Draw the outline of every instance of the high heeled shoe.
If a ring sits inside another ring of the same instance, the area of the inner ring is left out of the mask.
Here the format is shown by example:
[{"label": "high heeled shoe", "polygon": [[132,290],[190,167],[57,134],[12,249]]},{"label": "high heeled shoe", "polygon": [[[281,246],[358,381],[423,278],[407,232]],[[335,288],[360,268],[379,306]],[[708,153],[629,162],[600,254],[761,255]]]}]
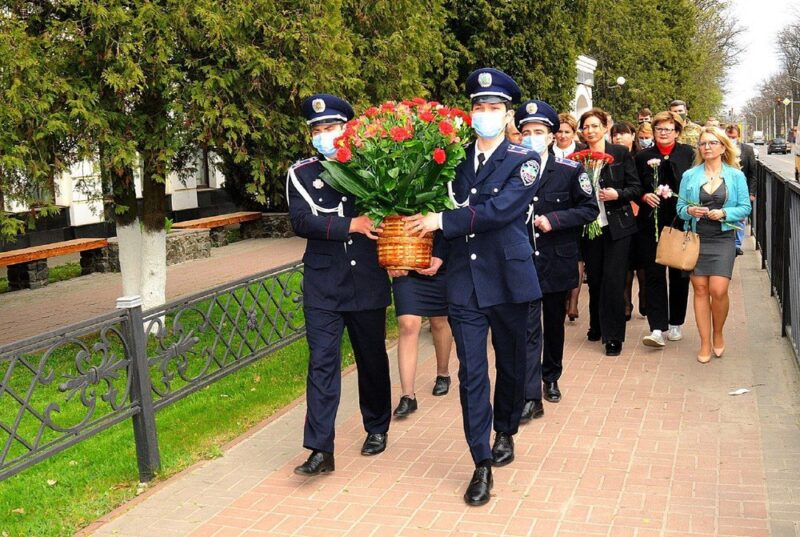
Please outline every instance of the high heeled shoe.
[{"label": "high heeled shoe", "polygon": [[710,354],[705,356],[701,355],[697,355],[697,361],[704,364],[709,362],[711,360],[711,356]]},{"label": "high heeled shoe", "polygon": [[716,358],[721,358],[724,352],[725,348],[726,347],[721,347],[723,348],[713,348],[713,353]]}]

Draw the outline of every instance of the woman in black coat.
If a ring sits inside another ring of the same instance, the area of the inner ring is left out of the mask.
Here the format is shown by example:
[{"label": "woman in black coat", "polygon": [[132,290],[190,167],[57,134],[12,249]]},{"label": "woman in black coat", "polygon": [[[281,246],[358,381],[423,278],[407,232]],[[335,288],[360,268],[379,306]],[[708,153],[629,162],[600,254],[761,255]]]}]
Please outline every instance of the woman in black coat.
[{"label": "woman in black coat", "polygon": [[[643,338],[643,345],[659,348],[666,346],[665,338],[674,342],[682,339],[681,327],[684,322],[687,309],[689,279],[680,270],[669,268],[669,294],[667,284],[666,267],[655,262],[656,252],[656,226],[659,234],[664,226],[682,227],[682,222],[676,219],[676,198],[665,199],[654,193],[659,185],[668,185],[674,193],[679,192],[681,179],[684,172],[693,166],[695,151],[691,146],[677,142],[684,128],[678,114],[664,111],[652,118],[655,141],[653,146],[638,153],[635,158],[637,171],[642,181],[643,194],[639,202],[640,208],[637,219],[639,230],[635,238],[640,262],[645,270],[647,305],[647,316],[651,333]],[[655,179],[655,169],[659,169],[657,185]]]},{"label": "woman in black coat", "polygon": [[602,229],[602,234],[594,239],[583,238],[585,264],[588,278],[590,301],[590,322],[587,336],[590,341],[604,340],[606,355],[615,356],[620,354],[625,336],[625,307],[624,292],[630,243],[637,230],[636,221],[629,201],[640,199],[642,190],[633,160],[627,148],[606,142],[605,135],[607,130],[608,114],[600,108],[592,108],[581,116],[579,124],[584,138],[591,150],[605,153],[613,156],[614,162],[603,167],[597,191],[597,197],[600,210],[598,221]]}]

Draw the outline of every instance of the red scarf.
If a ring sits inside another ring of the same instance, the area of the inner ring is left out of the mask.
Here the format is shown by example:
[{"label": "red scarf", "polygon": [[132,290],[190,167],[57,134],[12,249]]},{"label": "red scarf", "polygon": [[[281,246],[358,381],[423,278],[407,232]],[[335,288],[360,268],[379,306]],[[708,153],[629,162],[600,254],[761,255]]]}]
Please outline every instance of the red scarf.
[{"label": "red scarf", "polygon": [[667,146],[663,146],[657,142],[656,145],[657,148],[663,157],[664,156],[670,155],[674,148],[675,148],[676,144],[674,141],[673,143]]}]

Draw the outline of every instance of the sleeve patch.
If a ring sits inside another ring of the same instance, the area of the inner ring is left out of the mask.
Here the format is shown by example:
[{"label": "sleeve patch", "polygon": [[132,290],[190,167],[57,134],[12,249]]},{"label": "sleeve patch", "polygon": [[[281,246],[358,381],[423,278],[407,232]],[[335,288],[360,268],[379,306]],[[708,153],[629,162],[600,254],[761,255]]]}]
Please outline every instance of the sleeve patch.
[{"label": "sleeve patch", "polygon": [[520,169],[520,174],[522,181],[525,186],[529,186],[533,185],[538,178],[539,174],[540,166],[536,161],[530,160],[523,163]]},{"label": "sleeve patch", "polygon": [[587,173],[584,172],[579,175],[579,183],[582,191],[588,195],[592,195],[592,185]]}]

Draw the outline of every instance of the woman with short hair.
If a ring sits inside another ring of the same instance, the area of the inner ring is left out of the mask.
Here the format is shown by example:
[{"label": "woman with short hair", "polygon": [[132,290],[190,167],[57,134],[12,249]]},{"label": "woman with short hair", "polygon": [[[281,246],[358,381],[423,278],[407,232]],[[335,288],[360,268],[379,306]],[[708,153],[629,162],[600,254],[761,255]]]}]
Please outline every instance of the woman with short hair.
[{"label": "woman with short hair", "polygon": [[735,229],[738,223],[750,214],[751,206],[746,178],[738,168],[739,152],[725,133],[719,127],[701,127],[695,165],[682,176],[677,207],[678,215],[686,222],[685,227],[697,232],[700,238],[700,254],[696,265],[690,277],[694,293],[694,310],[701,342],[697,360],[702,363],[710,362],[712,354],[720,359],[725,349],[723,330],[729,308],[728,290],[735,258]]},{"label": "woman with short hair", "polygon": [[625,337],[625,316],[624,291],[630,242],[637,229],[630,201],[639,199],[642,189],[630,152],[623,146],[606,142],[608,114],[600,108],[592,108],[581,116],[579,125],[591,151],[606,153],[613,158],[613,163],[603,167],[596,193],[600,209],[598,220],[603,233],[593,239],[583,237],[584,257],[588,277],[590,301],[590,322],[587,336],[590,341],[604,340],[606,355],[611,356],[620,355]]},{"label": "woman with short hair", "polygon": [[[665,111],[654,115],[653,128],[656,134],[656,145],[640,152],[635,159],[638,174],[641,179],[644,193],[639,201],[640,207],[637,219],[639,229],[635,239],[636,247],[645,275],[645,295],[647,299],[646,312],[651,333],[642,338],[645,346],[661,348],[667,344],[665,340],[676,341],[682,339],[682,328],[687,310],[689,281],[682,271],[656,264],[656,230],[660,234],[662,228],[678,225],[675,198],[664,199],[656,194],[657,185],[665,185],[675,192],[680,191],[681,177],[693,166],[694,152],[693,147],[677,142],[683,131],[683,123],[677,114]],[[656,170],[658,179],[656,185]]]}]

